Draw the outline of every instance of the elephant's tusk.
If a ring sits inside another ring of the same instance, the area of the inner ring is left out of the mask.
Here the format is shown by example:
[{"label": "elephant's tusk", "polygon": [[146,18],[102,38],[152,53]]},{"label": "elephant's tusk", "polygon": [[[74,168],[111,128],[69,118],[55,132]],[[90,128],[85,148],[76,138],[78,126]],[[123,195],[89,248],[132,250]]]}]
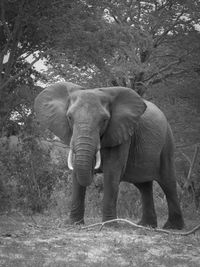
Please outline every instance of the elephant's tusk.
[{"label": "elephant's tusk", "polygon": [[73,154],[72,149],[70,149],[68,156],[68,162],[67,160],[68,165],[68,168],[71,170],[73,170],[72,158]]},{"label": "elephant's tusk", "polygon": [[96,154],[96,161],[95,168],[93,169],[98,169],[100,167],[101,163],[101,157],[99,149]]}]

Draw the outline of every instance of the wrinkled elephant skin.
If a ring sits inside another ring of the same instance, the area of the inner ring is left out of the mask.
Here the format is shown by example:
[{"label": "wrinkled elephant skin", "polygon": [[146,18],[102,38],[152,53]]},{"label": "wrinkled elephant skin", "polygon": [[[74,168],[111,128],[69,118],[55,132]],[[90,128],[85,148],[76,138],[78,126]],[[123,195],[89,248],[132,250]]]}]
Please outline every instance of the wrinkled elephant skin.
[{"label": "wrinkled elephant skin", "polygon": [[182,229],[184,224],[177,195],[174,165],[174,143],[171,129],[162,111],[152,103],[144,100],[132,89],[120,87],[112,87],[89,89],[85,89],[77,85],[66,82],[55,84],[43,90],[37,97],[35,101],[35,109],[37,118],[42,126],[49,129],[70,147],[70,151],[68,161],[69,168],[72,169],[73,176],[72,195],[72,204],[70,218],[71,223],[79,222],[84,223],[84,206],[86,187],[90,185],[93,179],[94,169],[101,165],[104,175],[103,220],[104,221],[117,218],[116,207],[119,184],[122,181],[133,183],[139,190],[141,194],[143,212],[140,224],[155,227],[157,226],[157,219],[153,200],[152,183],[155,179],[161,187],[165,194],[168,206],[168,219],[164,226],[166,228]]}]

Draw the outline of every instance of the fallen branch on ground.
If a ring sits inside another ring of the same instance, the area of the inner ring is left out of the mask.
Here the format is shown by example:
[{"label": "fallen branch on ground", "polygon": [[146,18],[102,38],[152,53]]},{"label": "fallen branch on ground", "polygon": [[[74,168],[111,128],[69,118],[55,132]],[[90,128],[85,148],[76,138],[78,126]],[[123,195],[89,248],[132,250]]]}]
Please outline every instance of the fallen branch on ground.
[{"label": "fallen branch on ground", "polygon": [[98,226],[102,226],[100,227],[100,231],[101,231],[103,227],[107,224],[109,224],[115,222],[121,222],[126,223],[134,227],[145,230],[151,231],[168,234],[174,235],[187,236],[194,233],[198,230],[200,229],[200,224],[197,225],[197,226],[190,230],[185,232],[178,232],[161,229],[157,228],[145,227],[132,222],[126,219],[122,219],[118,218],[119,219],[115,219],[100,223],[97,223],[82,227],[80,228],[83,229],[87,229],[92,228]]}]

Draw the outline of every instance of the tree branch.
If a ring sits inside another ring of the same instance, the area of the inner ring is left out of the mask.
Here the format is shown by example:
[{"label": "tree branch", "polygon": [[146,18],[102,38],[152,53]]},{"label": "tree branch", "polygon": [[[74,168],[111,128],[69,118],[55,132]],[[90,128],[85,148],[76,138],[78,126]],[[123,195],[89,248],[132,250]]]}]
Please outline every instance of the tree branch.
[{"label": "tree branch", "polygon": [[188,174],[185,182],[183,186],[183,191],[187,190],[189,185],[189,182],[191,177],[192,171],[196,161],[198,153],[200,148],[198,144],[197,146],[196,144],[194,154],[191,162]]},{"label": "tree branch", "polygon": [[160,78],[158,78],[148,83],[151,84],[153,84],[151,85],[159,83],[168,78],[174,76],[182,74],[186,72],[188,70],[179,70],[181,71],[177,71],[168,73],[162,77]]},{"label": "tree branch", "polygon": [[158,40],[155,40],[154,46],[157,47],[161,42],[166,35],[179,23],[180,16],[181,17],[184,13],[185,12],[184,7],[183,9],[179,15],[177,17],[170,27],[165,30],[157,39]]},{"label": "tree branch", "polygon": [[9,44],[12,38],[12,35],[11,34],[8,26],[5,19],[5,11],[4,0],[2,0],[1,3],[1,20],[2,24],[5,29],[5,30],[7,37],[7,42],[4,48],[0,53],[0,85],[1,83],[2,77],[3,65],[4,65],[3,63],[4,57],[7,53]]},{"label": "tree branch", "polygon": [[12,38],[11,37],[11,33],[5,19],[5,11],[4,0],[1,0],[1,21],[5,29],[5,33],[6,33],[8,39]]},{"label": "tree branch", "polygon": [[87,229],[92,228],[97,226],[101,226],[100,228],[100,232],[101,230],[106,224],[110,224],[114,222],[119,222],[126,223],[130,225],[139,229],[141,229],[156,232],[167,234],[183,236],[187,236],[194,233],[200,229],[200,224],[197,225],[197,226],[190,230],[185,232],[171,231],[166,230],[162,229],[156,228],[145,227],[132,222],[126,219],[123,219],[120,218],[111,220],[105,222],[92,224],[84,227],[82,227],[80,228],[84,230]]},{"label": "tree branch", "polygon": [[110,13],[113,18],[117,24],[121,24],[120,20],[115,16],[117,15],[114,15],[110,10]]},{"label": "tree branch", "polygon": [[181,150],[180,151],[181,153],[189,163],[191,167],[191,165],[192,163],[189,157]]},{"label": "tree branch", "polygon": [[188,148],[192,146],[200,146],[200,143],[192,143],[194,144],[181,145],[182,144],[176,145],[176,149]]},{"label": "tree branch", "polygon": [[[19,59],[23,61],[29,57],[29,56],[33,54],[33,51],[28,52],[23,54],[24,56],[22,58],[22,54]],[[24,55],[25,54],[27,55]]]},{"label": "tree branch", "polygon": [[42,57],[42,55],[39,56],[29,64],[26,68],[22,70],[18,73],[16,75],[12,76],[0,86],[0,91],[3,89],[10,83],[25,73]]},{"label": "tree branch", "polygon": [[138,4],[138,11],[137,18],[137,22],[139,25],[141,14],[141,5],[140,0],[137,0]]},{"label": "tree branch", "polygon": [[179,63],[180,63],[180,59],[177,60],[170,63],[166,66],[162,68],[157,72],[152,74],[151,76],[144,80],[144,82],[146,82],[150,80],[154,77],[169,69],[171,67]]},{"label": "tree branch", "polygon": [[10,76],[10,73],[13,66],[14,60],[15,62],[16,54],[17,50],[19,41],[20,41],[21,33],[21,29],[22,25],[21,24],[23,16],[24,11],[23,8],[25,1],[26,0],[23,0],[19,8],[17,17],[16,17],[12,34],[12,40],[11,47],[9,53],[10,51],[9,59],[6,65],[5,74],[5,79]]}]

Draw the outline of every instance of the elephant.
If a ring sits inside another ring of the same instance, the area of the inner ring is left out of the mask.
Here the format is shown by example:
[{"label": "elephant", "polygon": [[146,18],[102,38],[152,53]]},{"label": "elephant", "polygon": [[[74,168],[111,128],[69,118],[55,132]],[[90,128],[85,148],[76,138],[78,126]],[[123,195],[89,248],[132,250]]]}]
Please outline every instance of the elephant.
[{"label": "elephant", "polygon": [[70,147],[68,159],[68,166],[72,171],[72,195],[70,215],[68,220],[70,224],[79,223],[84,223],[85,197],[86,189],[92,182],[95,170],[101,168],[104,175],[104,184],[102,218],[103,222],[117,218],[117,213],[116,209],[119,186],[121,181],[132,183],[138,188],[141,194],[142,206],[142,216],[138,224],[145,226],[157,227],[157,218],[154,205],[152,184],[154,180],[159,184],[166,196],[168,207],[168,218],[163,228],[182,229],[184,225],[184,222],[177,194],[174,160],[174,141],[171,128],[163,112],[154,104],[142,98],[132,89],[125,87],[107,87],[90,89],[68,82],[59,82],[44,89],[35,99],[34,107],[37,119],[44,129],[48,128],[51,131]]}]

